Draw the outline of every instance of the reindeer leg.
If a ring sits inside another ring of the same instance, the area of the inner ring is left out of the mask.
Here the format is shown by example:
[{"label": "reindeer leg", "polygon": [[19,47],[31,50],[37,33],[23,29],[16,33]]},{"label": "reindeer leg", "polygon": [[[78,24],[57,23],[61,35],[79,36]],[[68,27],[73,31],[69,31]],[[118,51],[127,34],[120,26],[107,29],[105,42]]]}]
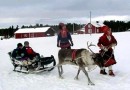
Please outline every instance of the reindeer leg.
[{"label": "reindeer leg", "polygon": [[63,69],[61,65],[61,74],[63,74]]},{"label": "reindeer leg", "polygon": [[80,72],[80,68],[79,68],[76,76],[75,79],[78,80],[78,77]]},{"label": "reindeer leg", "polygon": [[86,72],[85,67],[80,67],[81,69],[87,77],[88,79],[88,85],[91,84],[91,85],[95,85],[94,82],[93,84],[89,77],[87,71]]},{"label": "reindeer leg", "polygon": [[62,70],[62,65],[58,65],[58,70],[60,79],[61,78],[64,78],[62,76],[63,68]]}]

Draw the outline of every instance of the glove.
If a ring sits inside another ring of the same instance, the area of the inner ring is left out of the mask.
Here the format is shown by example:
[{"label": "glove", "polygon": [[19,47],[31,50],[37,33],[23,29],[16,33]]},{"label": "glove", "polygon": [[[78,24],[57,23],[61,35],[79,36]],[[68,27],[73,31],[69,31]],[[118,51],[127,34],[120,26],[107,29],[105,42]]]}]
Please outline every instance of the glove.
[{"label": "glove", "polygon": [[98,46],[101,48],[99,49],[104,49],[105,48],[102,44]]},{"label": "glove", "polygon": [[59,44],[60,43],[57,43],[57,47],[60,47]]},{"label": "glove", "polygon": [[105,52],[109,50],[108,49],[104,47],[104,49],[103,49]]},{"label": "glove", "polygon": [[113,47],[114,47],[118,44],[113,43],[112,46]]},{"label": "glove", "polygon": [[100,48],[101,49],[105,51],[109,51],[108,50],[105,46],[101,45],[99,46]]},{"label": "glove", "polygon": [[73,41],[71,41],[71,46],[73,46]]},{"label": "glove", "polygon": [[71,43],[71,46],[73,46],[73,43]]}]

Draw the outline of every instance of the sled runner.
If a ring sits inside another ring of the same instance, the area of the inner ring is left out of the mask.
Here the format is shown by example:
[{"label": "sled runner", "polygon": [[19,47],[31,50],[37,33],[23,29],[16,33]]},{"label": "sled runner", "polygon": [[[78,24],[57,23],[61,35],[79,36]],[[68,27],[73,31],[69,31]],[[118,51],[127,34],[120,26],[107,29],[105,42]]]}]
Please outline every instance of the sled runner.
[{"label": "sled runner", "polygon": [[25,60],[18,60],[12,57],[12,52],[8,52],[9,55],[12,63],[14,67],[14,70],[13,71],[24,73],[33,73],[37,72],[35,73],[45,71],[49,71],[53,70],[55,65],[56,65],[56,62],[54,56],[52,55],[49,57],[40,57],[40,60],[37,60],[37,57],[34,57],[33,60],[30,60],[29,58]]}]

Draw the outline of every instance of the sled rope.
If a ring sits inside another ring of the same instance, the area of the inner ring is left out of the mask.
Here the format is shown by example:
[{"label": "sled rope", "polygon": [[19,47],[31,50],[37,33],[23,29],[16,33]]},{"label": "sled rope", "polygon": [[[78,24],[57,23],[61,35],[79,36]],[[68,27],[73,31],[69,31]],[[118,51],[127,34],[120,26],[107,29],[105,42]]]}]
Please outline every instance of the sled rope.
[{"label": "sled rope", "polygon": [[109,61],[112,56],[112,54],[109,59],[103,64],[105,64]]}]

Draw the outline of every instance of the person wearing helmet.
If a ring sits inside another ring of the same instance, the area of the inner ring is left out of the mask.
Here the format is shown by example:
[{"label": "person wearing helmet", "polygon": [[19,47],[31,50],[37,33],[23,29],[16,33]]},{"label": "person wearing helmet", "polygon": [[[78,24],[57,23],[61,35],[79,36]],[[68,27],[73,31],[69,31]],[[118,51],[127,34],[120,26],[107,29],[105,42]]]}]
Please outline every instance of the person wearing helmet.
[{"label": "person wearing helmet", "polygon": [[115,47],[117,45],[117,41],[113,35],[112,36],[111,28],[108,27],[108,26],[105,26],[101,27],[101,29],[102,30],[104,34],[100,37],[97,44],[101,50],[100,51],[101,54],[104,60],[104,64],[103,62],[104,67],[102,69],[101,67],[100,74],[106,75],[107,73],[105,71],[105,67],[108,67],[109,71],[109,75],[111,76],[115,76],[115,74],[113,72],[112,67],[115,63],[116,65],[116,62],[112,47]]},{"label": "person wearing helmet", "polygon": [[23,46],[22,43],[18,43],[17,46],[17,48],[13,50],[12,55],[12,57],[18,60],[26,59],[24,58],[26,57],[24,52],[23,50]]},{"label": "person wearing helmet", "polygon": [[57,47],[64,48],[71,49],[71,46],[73,46],[73,42],[70,34],[67,29],[65,24],[63,23],[59,23],[59,27],[60,31],[57,38]]}]

